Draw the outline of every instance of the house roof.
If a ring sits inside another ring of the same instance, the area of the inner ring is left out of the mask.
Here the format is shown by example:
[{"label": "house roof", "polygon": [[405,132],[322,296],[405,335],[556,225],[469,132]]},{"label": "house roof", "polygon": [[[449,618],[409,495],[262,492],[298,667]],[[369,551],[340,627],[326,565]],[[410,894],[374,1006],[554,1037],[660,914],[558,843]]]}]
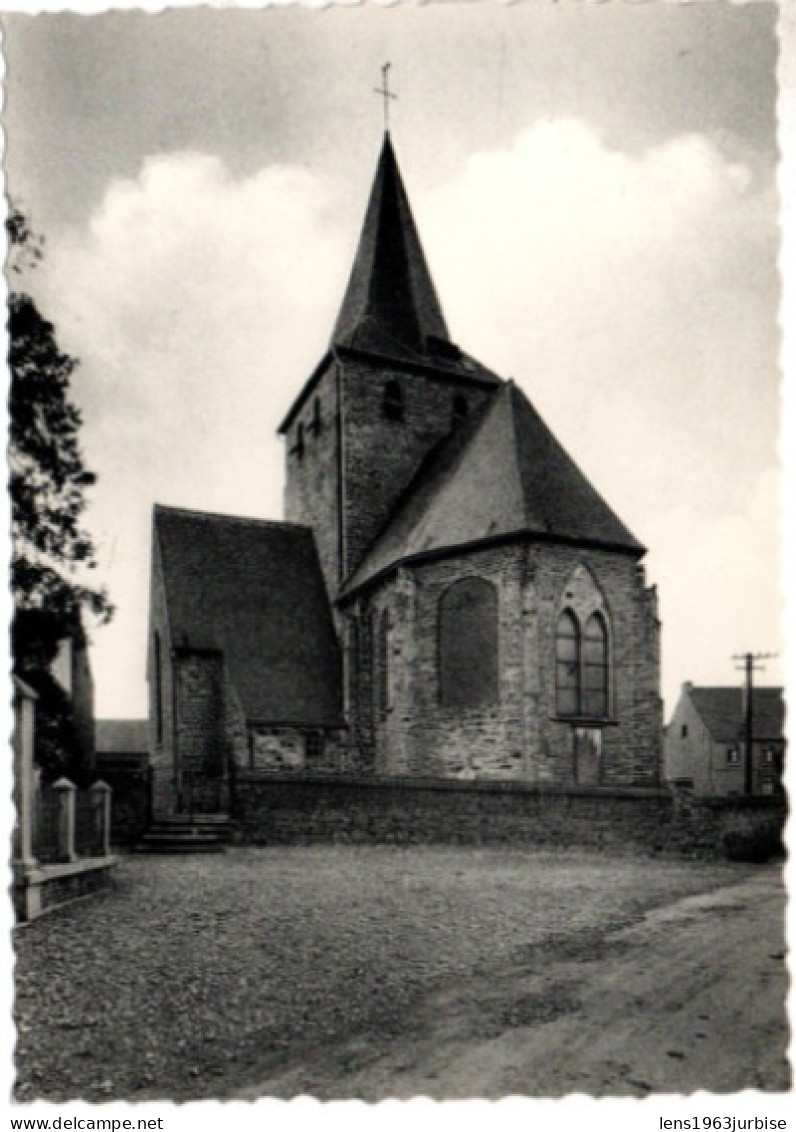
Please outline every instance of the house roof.
[{"label": "house roof", "polygon": [[520,389],[509,381],[469,420],[429,455],[397,506],[391,518],[344,589],[348,593],[404,560],[510,535],[530,535],[554,540],[585,542],[642,556],[644,549],[604,501],[560,445]]},{"label": "house roof", "polygon": [[[713,740],[720,743],[732,744],[742,738],[744,730],[744,691],[739,687],[691,687],[687,689],[696,710]],[[775,687],[758,687],[753,690],[753,732],[756,739],[781,739],[784,735],[784,708],[783,689]]]},{"label": "house roof", "polygon": [[95,725],[95,747],[97,752],[111,754],[142,753],[148,751],[148,721],[144,719],[97,719]]},{"label": "house roof", "polygon": [[297,724],[307,726],[340,726],[342,721],[339,650],[311,529],[293,524],[241,518],[155,506],[154,525],[160,556],[172,648],[221,651],[244,713],[250,721]]}]

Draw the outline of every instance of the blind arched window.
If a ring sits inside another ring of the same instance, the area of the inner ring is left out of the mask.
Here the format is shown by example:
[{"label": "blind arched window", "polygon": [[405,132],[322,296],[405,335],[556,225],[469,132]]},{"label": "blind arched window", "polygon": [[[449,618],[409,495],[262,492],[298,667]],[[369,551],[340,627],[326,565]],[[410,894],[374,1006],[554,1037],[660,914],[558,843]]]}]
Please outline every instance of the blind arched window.
[{"label": "blind arched window", "polygon": [[381,717],[385,717],[390,706],[389,697],[389,661],[390,625],[388,611],[384,609],[379,619],[377,630],[374,634],[374,641],[376,649],[376,690],[378,710]]},{"label": "blind arched window", "polygon": [[583,647],[583,681],[584,691],[582,707],[584,715],[593,716],[604,716],[608,714],[608,639],[606,625],[600,614],[594,613],[586,622]]},{"label": "blind arched window", "polygon": [[556,711],[562,715],[580,715],[581,686],[580,673],[580,634],[578,622],[570,610],[564,610],[559,618],[556,635]]},{"label": "blind arched window", "polygon": [[359,699],[358,695],[360,675],[359,671],[360,663],[360,641],[359,626],[356,618],[351,618],[348,623],[347,654],[347,670],[346,675],[347,705],[350,712],[356,715],[359,705]]},{"label": "blind arched window", "polygon": [[457,581],[441,595],[438,610],[438,657],[439,701],[445,706],[462,708],[488,705],[497,701],[499,692],[498,669],[498,596],[494,585],[483,579],[472,577]]}]

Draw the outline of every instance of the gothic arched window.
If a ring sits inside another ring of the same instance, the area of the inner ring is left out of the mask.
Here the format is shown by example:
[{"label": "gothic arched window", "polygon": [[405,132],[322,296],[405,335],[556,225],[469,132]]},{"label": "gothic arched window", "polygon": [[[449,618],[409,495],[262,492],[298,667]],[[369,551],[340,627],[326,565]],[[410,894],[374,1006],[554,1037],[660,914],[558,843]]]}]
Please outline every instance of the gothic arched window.
[{"label": "gothic arched window", "polygon": [[589,716],[604,716],[608,714],[608,637],[605,623],[600,613],[594,613],[586,623],[584,634],[583,655],[583,714]]},{"label": "gothic arched window", "polygon": [[404,396],[403,389],[400,383],[394,380],[387,382],[384,388],[382,406],[384,417],[389,420],[394,421],[404,421]]},{"label": "gothic arched window", "polygon": [[580,632],[577,620],[569,610],[565,610],[559,617],[556,634],[556,709],[559,714],[576,716],[580,714],[581,683],[580,674]]},{"label": "gothic arched window", "polygon": [[454,583],[440,597],[438,609],[438,671],[440,704],[453,707],[483,706],[497,701],[499,694],[498,663],[498,596],[494,585],[484,579],[469,577]]}]

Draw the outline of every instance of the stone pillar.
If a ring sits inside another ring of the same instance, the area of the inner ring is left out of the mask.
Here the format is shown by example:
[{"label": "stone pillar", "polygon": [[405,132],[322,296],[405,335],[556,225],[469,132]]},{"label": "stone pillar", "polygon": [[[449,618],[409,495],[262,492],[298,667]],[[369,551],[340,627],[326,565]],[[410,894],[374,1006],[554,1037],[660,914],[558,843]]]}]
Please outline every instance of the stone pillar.
[{"label": "stone pillar", "polygon": [[15,721],[13,738],[14,774],[13,792],[17,812],[13,840],[13,865],[15,874],[19,871],[24,873],[37,867],[33,849],[33,832],[36,786],[33,758],[36,692],[14,676],[14,713]]},{"label": "stone pillar", "polygon": [[112,789],[108,784],[100,780],[91,785],[89,792],[94,803],[97,820],[101,835],[102,856],[110,856],[111,813]]},{"label": "stone pillar", "polygon": [[53,785],[52,789],[58,792],[59,805],[58,832],[59,857],[61,861],[70,862],[77,860],[75,846],[75,808],[77,787],[65,777],[61,777]]}]

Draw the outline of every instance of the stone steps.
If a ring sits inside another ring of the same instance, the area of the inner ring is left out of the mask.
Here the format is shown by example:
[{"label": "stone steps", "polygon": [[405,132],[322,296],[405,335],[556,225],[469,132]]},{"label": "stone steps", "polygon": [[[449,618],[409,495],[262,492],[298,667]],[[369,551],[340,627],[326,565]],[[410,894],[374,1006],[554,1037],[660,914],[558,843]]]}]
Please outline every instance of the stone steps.
[{"label": "stone steps", "polygon": [[229,816],[220,814],[197,815],[167,815],[157,818],[152,822],[136,847],[138,851],[154,853],[178,853],[223,852],[225,847],[229,843],[231,834],[231,825]]}]

